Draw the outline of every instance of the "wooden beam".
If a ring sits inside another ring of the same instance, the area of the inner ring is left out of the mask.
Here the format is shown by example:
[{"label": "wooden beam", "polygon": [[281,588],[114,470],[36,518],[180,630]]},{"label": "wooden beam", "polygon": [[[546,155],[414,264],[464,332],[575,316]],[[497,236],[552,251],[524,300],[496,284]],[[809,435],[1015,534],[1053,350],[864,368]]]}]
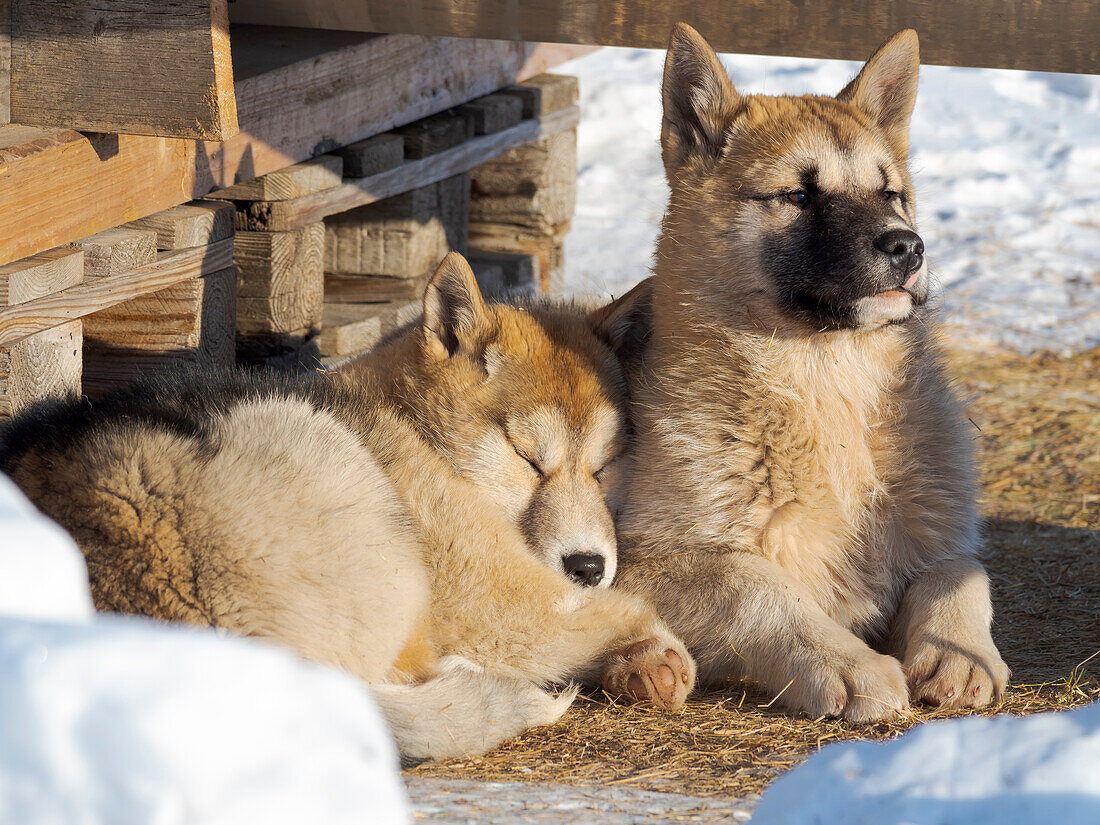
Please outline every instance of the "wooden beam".
[{"label": "wooden beam", "polygon": [[321,325],[324,279],[324,261],[325,227],[320,222],[288,232],[237,232],[234,262],[239,272],[236,325],[239,338],[248,340],[242,351],[247,354],[278,348],[285,335],[300,334],[303,338],[315,334]]},{"label": "wooden beam", "polygon": [[11,0],[11,117],[16,123],[95,131],[223,141],[238,132],[226,0],[25,0]]},{"label": "wooden beam", "polygon": [[213,190],[245,181],[416,120],[537,74],[583,50],[526,43],[431,38],[236,26],[232,29],[235,84],[241,133],[221,144],[141,136],[102,136],[18,126],[0,127],[0,262],[16,260],[199,197]]},{"label": "wooden beam", "polygon": [[0,126],[10,123],[10,70],[11,66],[10,11],[11,0],[0,0]]},{"label": "wooden beam", "polygon": [[334,215],[325,221],[324,269],[328,271],[416,279],[432,274],[449,251],[465,252],[470,209],[470,178],[465,175],[457,175],[439,182],[420,187],[376,203]]},{"label": "wooden beam", "polygon": [[236,270],[230,267],[111,307],[84,318],[84,341],[82,388],[85,394],[94,396],[154,373],[162,374],[185,365],[196,365],[208,368],[230,368],[235,362]]},{"label": "wooden beam", "polygon": [[[82,322],[77,319],[0,347],[0,415],[10,415],[27,405],[42,398],[79,391],[82,359]],[[64,288],[80,283],[83,277],[83,252],[62,247],[29,257],[21,261],[0,267],[0,306],[24,303]]]},{"label": "wooden beam", "polygon": [[326,271],[324,277],[324,297],[326,301],[340,304],[379,303],[389,301],[407,301],[421,299],[428,277],[411,278]]},{"label": "wooden beam", "polygon": [[89,280],[123,274],[141,266],[155,262],[157,257],[157,234],[155,230],[118,227],[73,242],[70,246],[84,251],[84,279]]},{"label": "wooden beam", "polygon": [[208,197],[218,200],[254,200],[277,201],[297,198],[339,185],[342,181],[344,162],[339,153],[319,156],[308,160],[213,193]]},{"label": "wooden beam", "polygon": [[127,228],[142,230],[153,230],[156,234],[158,250],[175,250],[203,246],[232,237],[234,233],[234,209],[228,204],[214,200],[204,201],[200,200],[170,208],[130,223]]},{"label": "wooden beam", "polygon": [[390,332],[418,318],[421,312],[421,301],[391,301],[373,304],[355,304],[325,303],[322,330],[319,340],[320,355],[327,357],[349,355],[371,348],[384,336]]},{"label": "wooden beam", "polygon": [[125,274],[95,280],[0,309],[0,346],[6,346],[29,336],[148,293],[228,268],[232,265],[233,240],[227,239],[208,246],[163,253],[156,263],[144,266]]},{"label": "wooden beam", "polygon": [[920,35],[923,63],[1099,74],[1100,66],[1100,5],[1092,0],[900,0],[854,3],[844,0],[402,0],[236,0],[230,11],[231,21],[352,30],[654,48],[665,48],[673,24],[683,20],[698,29],[718,51],[823,58],[865,60],[884,39],[904,28],[915,28]]},{"label": "wooden beam", "polygon": [[539,119],[531,119],[499,132],[474,138],[449,149],[421,159],[407,161],[399,167],[368,177],[350,180],[340,186],[291,201],[253,203],[237,214],[238,229],[286,231],[320,221],[329,216],[371,203],[460,174],[496,158],[510,149],[574,129],[579,121],[579,108],[573,106]]}]

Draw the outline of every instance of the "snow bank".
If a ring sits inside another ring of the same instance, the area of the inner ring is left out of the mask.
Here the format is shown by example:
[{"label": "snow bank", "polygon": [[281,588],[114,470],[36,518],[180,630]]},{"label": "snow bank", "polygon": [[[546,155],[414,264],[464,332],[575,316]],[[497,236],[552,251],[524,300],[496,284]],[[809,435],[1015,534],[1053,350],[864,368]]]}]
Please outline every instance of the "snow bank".
[{"label": "snow bank", "polygon": [[36,619],[79,620],[89,619],[94,613],[89,591],[84,561],[69,535],[52,521],[39,514],[6,476],[0,473],[0,616],[19,616]]},{"label": "snow bank", "polygon": [[[131,618],[88,616],[90,607],[82,558],[68,537],[37,515],[9,482],[0,475],[0,614],[0,672],[0,823],[17,825],[149,825],[226,825],[318,822],[393,825],[409,821],[394,748],[386,727],[363,685],[342,673],[300,661],[287,652],[252,641]],[[44,615],[83,621],[30,621]]]},{"label": "snow bank", "polygon": [[[1022,350],[1079,350],[1100,344],[1100,127],[1100,77],[923,66],[912,132],[912,158],[921,228],[934,273],[941,285],[946,319],[957,327],[957,335],[975,344],[1004,346]],[[578,209],[566,242],[566,289],[575,292],[620,294],[647,274],[667,195],[659,155],[661,50],[604,49],[559,68],[580,77],[583,115],[579,129]],[[835,94],[858,71],[859,63],[736,55],[721,58],[743,92]]]},{"label": "snow bank", "polygon": [[1045,823],[1064,825],[1094,825],[1100,821],[1100,704],[1077,710],[1020,717],[973,717],[926,724],[888,743],[847,743],[828,746],[768,788],[752,821],[754,825],[1030,825]]}]

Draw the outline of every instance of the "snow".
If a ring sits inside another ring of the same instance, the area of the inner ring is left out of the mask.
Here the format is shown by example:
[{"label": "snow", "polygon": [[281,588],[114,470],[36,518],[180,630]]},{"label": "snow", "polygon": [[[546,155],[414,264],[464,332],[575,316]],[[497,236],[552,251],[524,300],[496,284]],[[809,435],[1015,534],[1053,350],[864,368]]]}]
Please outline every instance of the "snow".
[{"label": "snow", "polygon": [[94,615],[84,562],[67,533],[55,523],[39,514],[4,474],[0,473],[0,607],[0,616],[11,615],[37,619],[84,620]]},{"label": "snow", "polygon": [[169,626],[142,619],[92,615],[82,557],[69,538],[37,514],[7,479],[0,475],[0,790],[0,823],[17,825],[236,825],[243,822],[290,823],[314,822],[395,825],[409,821],[391,737],[364,686],[334,669],[308,664],[277,648],[207,630]]},{"label": "snow", "polygon": [[928,723],[888,743],[859,742],[830,745],[770,786],[752,820],[753,825],[975,825],[1032,825],[1057,822],[1061,825],[1094,825],[1100,821],[1100,703],[1076,710],[1019,717],[976,717]]},{"label": "snow", "polygon": [[[912,130],[911,166],[915,180],[921,232],[942,291],[945,318],[956,340],[976,346],[1006,347],[1020,351],[1076,351],[1100,345],[1100,100],[1100,77],[923,66]],[[647,274],[667,194],[659,154],[661,51],[606,48],[557,69],[580,77],[582,113],[579,137],[578,209],[566,242],[565,288],[573,293],[620,294]],[[836,93],[858,71],[859,63],[736,55],[721,57],[740,91],[758,93]]]}]

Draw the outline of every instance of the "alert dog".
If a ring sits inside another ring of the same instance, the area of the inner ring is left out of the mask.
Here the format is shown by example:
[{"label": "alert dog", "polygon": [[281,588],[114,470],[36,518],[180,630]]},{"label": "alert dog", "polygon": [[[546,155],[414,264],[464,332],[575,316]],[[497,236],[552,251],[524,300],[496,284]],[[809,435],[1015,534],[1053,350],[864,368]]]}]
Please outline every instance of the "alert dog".
[{"label": "alert dog", "polygon": [[305,658],[342,668],[370,683],[406,759],[441,758],[481,752],[533,725],[548,723],[562,715],[576,691],[553,695],[542,688],[571,680],[599,680],[610,692],[670,709],[681,705],[695,678],[691,656],[642,599],[607,588],[617,563],[613,519],[628,471],[625,383],[613,349],[646,313],[646,299],[612,304],[587,314],[563,306],[486,304],[464,258],[452,253],[426,287],[422,317],[345,372],[304,378],[198,373],[89,402],[72,399],[29,409],[0,434],[0,465],[42,510],[70,531],[84,552],[97,608],[226,629],[284,644]]},{"label": "alert dog", "polygon": [[633,390],[637,422],[636,469],[620,521],[620,586],[650,599],[696,657],[702,681],[718,685],[733,677],[755,680],[790,709],[860,721],[888,718],[920,700],[945,707],[980,707],[999,697],[1009,675],[990,634],[992,613],[987,577],[979,560],[975,462],[969,432],[934,343],[925,248],[915,229],[914,193],[907,165],[909,123],[917,89],[918,40],[906,30],[886,42],[836,97],[742,95],[735,89],[710,46],[691,28],[680,24],[671,37],[663,79],[662,157],[671,192],[653,267],[653,326]]}]

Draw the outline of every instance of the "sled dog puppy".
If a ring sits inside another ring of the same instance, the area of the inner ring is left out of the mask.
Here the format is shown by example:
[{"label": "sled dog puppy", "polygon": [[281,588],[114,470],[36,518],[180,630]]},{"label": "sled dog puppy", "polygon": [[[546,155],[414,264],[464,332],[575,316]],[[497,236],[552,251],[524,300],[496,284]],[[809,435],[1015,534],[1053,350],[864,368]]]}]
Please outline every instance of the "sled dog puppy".
[{"label": "sled dog puppy", "polygon": [[969,434],[933,340],[924,247],[915,230],[913,188],[907,168],[908,126],[917,88],[918,42],[914,31],[902,31],[881,47],[837,97],[740,95],[709,46],[692,28],[680,24],[672,35],[663,78],[662,156],[671,193],[653,270],[654,326],[636,385],[636,469],[620,523],[620,585],[649,599],[697,658],[701,678],[712,685],[737,676],[755,680],[792,709],[855,720],[885,719],[919,700],[950,707],[980,707],[999,697],[1009,675],[990,635],[991,608],[987,576],[978,560],[975,463]]},{"label": "sled dog puppy", "polygon": [[71,531],[85,554],[97,608],[223,628],[281,643],[311,660],[336,665],[369,682],[407,758],[439,758],[481,752],[531,726],[551,722],[563,713],[576,691],[555,698],[540,688],[556,681],[599,679],[609,691],[671,709],[681,705],[694,681],[694,665],[687,651],[640,598],[606,588],[616,564],[613,522],[627,471],[625,385],[614,351],[648,303],[621,301],[588,314],[549,304],[487,305],[463,257],[448,255],[426,289],[422,317],[343,374],[320,374],[304,378],[198,373],[88,402],[72,400],[32,408],[0,434],[0,465],[43,511]]}]

